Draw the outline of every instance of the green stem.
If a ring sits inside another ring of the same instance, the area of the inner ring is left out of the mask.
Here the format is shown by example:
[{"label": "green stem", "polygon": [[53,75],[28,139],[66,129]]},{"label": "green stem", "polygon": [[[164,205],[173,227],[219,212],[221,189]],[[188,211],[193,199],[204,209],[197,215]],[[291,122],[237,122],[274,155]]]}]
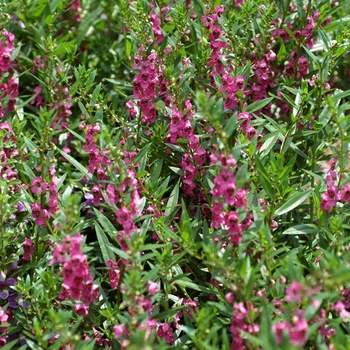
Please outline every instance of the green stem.
[{"label": "green stem", "polygon": [[[316,157],[317,143],[317,139],[318,137],[316,132],[313,137],[312,154],[311,166],[311,170],[314,174],[315,171],[316,165]],[[318,93],[317,104],[316,121],[318,121],[321,108],[322,96],[322,82],[321,80]],[[312,224],[314,221],[314,201],[312,196],[311,195],[310,202],[310,223]],[[311,176],[311,189],[314,190],[315,184],[315,178]],[[322,67],[320,67],[320,77],[322,77]]]}]

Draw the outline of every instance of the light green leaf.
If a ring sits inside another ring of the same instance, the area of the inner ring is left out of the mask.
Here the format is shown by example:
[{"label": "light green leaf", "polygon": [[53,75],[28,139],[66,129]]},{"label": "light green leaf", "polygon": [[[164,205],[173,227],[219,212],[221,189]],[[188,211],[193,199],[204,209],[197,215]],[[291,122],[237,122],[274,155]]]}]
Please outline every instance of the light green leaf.
[{"label": "light green leaf", "polygon": [[115,243],[117,236],[118,233],[116,229],[107,217],[103,215],[100,211],[95,208],[94,207],[94,212],[100,224],[101,224],[105,231],[111,238]]},{"label": "light green leaf", "polygon": [[319,228],[316,225],[312,224],[300,224],[302,225],[297,225],[289,228],[285,231],[282,233],[285,235],[293,235],[308,234],[315,233],[319,232]]},{"label": "light green leaf", "polygon": [[107,237],[102,229],[96,221],[95,224],[95,228],[97,237],[101,251],[105,263],[109,260],[114,259],[114,254],[110,248],[111,245]]},{"label": "light green leaf", "polygon": [[169,216],[172,211],[177,205],[178,203],[179,194],[180,178],[177,183],[173,189],[170,195],[165,211],[165,215],[166,217]]},{"label": "light green leaf", "polygon": [[210,294],[211,294],[215,291],[213,289],[202,286],[189,281],[183,280],[176,280],[172,283],[177,284],[186,288],[188,288],[202,292]]},{"label": "light green leaf", "polygon": [[58,152],[63,156],[75,167],[83,174],[89,179],[92,180],[93,178],[92,174],[89,173],[87,169],[72,157],[63,151],[61,149],[57,148]]},{"label": "light green leaf", "polygon": [[252,103],[245,108],[245,112],[252,113],[263,108],[264,107],[273,100],[273,97],[269,97]]},{"label": "light green leaf", "polygon": [[297,192],[292,195],[286,202],[275,211],[274,216],[282,215],[283,214],[288,212],[292,210],[305,201],[310,195],[312,191],[311,189],[304,192]]}]

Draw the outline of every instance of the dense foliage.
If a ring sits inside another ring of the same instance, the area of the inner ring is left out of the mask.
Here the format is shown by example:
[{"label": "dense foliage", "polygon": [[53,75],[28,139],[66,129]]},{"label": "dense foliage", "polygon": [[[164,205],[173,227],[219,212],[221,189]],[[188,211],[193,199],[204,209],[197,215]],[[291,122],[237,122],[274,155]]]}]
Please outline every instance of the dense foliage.
[{"label": "dense foliage", "polygon": [[0,77],[0,344],[3,349],[238,349],[350,349],[350,182],[349,178],[350,2],[325,0],[229,0],[225,1],[189,0],[172,1],[124,0],[17,0],[1,2]]}]

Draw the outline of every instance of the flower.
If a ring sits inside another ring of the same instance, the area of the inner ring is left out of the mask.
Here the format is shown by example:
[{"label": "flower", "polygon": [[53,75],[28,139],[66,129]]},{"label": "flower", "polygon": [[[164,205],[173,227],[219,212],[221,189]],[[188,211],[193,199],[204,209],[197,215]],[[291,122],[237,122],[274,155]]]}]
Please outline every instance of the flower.
[{"label": "flower", "polygon": [[289,302],[295,302],[300,303],[302,299],[302,285],[299,283],[295,281],[292,281],[290,285],[287,287],[286,288],[286,300]]},{"label": "flower", "polygon": [[31,187],[30,187],[32,192],[39,195],[44,191],[48,190],[48,186],[47,182],[40,177],[37,177],[31,180]]},{"label": "flower", "polygon": [[147,288],[149,292],[151,295],[155,295],[156,294],[158,290],[158,286],[157,283],[150,281],[148,281]]},{"label": "flower", "polygon": [[162,323],[161,325],[160,323],[157,329],[157,335],[165,340],[166,344],[172,344],[174,343],[174,339],[173,330],[170,324],[171,323]]}]

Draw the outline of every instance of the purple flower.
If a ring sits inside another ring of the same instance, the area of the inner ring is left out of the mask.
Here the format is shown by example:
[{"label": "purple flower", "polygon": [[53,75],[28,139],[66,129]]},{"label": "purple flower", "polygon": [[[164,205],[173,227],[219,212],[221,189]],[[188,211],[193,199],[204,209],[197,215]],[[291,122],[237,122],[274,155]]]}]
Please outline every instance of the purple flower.
[{"label": "purple flower", "polygon": [[18,212],[22,212],[26,211],[26,208],[23,202],[18,202],[17,204],[17,208]]},{"label": "purple flower", "polygon": [[3,299],[8,299],[8,298],[10,294],[10,287],[14,285],[15,285],[16,281],[12,278],[10,278],[8,279],[0,282],[0,298]]}]

